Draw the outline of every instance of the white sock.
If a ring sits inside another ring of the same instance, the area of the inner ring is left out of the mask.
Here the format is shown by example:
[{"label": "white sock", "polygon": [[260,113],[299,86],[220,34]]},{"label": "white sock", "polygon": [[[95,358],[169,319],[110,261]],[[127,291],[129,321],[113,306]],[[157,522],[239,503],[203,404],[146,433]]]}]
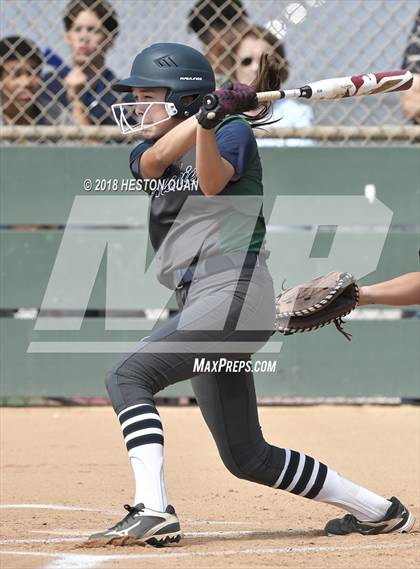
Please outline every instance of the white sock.
[{"label": "white sock", "polygon": [[164,478],[164,469],[163,446],[159,444],[149,444],[137,447],[131,450],[129,454],[132,467],[135,479],[135,497],[134,504],[142,503],[148,508],[161,512],[165,511],[168,504],[167,499]]},{"label": "white sock", "polygon": [[119,421],[133,469],[135,480],[135,505],[143,503],[145,507],[153,510],[163,512],[167,506],[167,500],[164,480],[163,457],[163,429],[160,417],[155,406],[148,403],[142,403],[127,408],[118,414]]},{"label": "white sock", "polygon": [[392,502],[342,477],[335,471],[329,468],[323,487],[314,500],[325,502],[342,508],[348,511],[361,521],[378,521],[384,517]]}]

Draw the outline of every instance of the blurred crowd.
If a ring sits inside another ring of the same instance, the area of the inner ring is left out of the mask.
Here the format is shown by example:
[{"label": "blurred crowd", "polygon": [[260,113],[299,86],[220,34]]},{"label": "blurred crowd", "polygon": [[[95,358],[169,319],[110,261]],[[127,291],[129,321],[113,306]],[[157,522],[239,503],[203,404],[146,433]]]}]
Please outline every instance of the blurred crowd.
[{"label": "blurred crowd", "polygon": [[[0,125],[114,125],[111,110],[111,104],[130,101],[130,95],[122,96],[111,89],[117,75],[107,66],[107,54],[119,34],[119,21],[115,10],[109,0],[70,0],[65,7],[62,17],[63,25],[63,40],[69,48],[70,61],[64,62],[52,49],[42,50],[30,39],[17,35],[8,35],[0,39],[0,88],[1,108]],[[190,11],[186,25],[189,32],[199,39],[206,56],[214,68],[219,86],[227,80],[251,84],[256,76],[261,55],[268,54],[276,58],[280,64],[277,89],[287,82],[291,64],[287,57],[285,47],[275,30],[253,24],[241,0],[196,0]],[[420,125],[420,9],[407,40],[406,52],[401,55],[402,67],[414,73],[414,87],[401,95],[401,109],[408,122]],[[311,106],[292,100],[285,100],[274,103],[272,118],[276,127],[306,127],[313,125],[313,112]]]},{"label": "blurred crowd", "polygon": [[[120,101],[112,89],[112,84],[118,79],[106,65],[107,53],[118,35],[119,27],[118,19],[115,11],[107,0],[70,0],[66,6],[63,15],[64,40],[68,47],[71,55],[71,61],[66,63],[50,49],[41,52],[40,48],[27,38],[15,35],[5,37],[0,40],[0,61],[2,114],[1,119],[3,124],[29,125],[70,125],[113,124],[111,113],[111,105]],[[49,72],[43,75],[43,68],[49,68]]]}]

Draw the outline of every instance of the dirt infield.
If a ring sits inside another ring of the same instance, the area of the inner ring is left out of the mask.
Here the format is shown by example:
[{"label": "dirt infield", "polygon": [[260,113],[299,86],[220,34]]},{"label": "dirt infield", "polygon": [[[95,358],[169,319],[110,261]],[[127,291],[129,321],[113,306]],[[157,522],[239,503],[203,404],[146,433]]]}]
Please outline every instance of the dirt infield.
[{"label": "dirt infield", "polygon": [[[1,520],[2,524],[0,568],[5,569],[29,568],[62,569],[163,567],[167,569],[271,567],[321,569],[401,569],[419,567],[419,523],[410,535],[325,537],[321,531],[326,521],[340,513],[336,508],[236,479],[223,467],[197,408],[164,408],[160,409],[165,431],[165,457],[168,494],[181,519],[185,538],[179,545],[161,550],[146,546],[87,548],[83,545],[85,536],[110,525],[123,516],[122,504],[131,502],[133,494],[131,472],[117,421],[111,408],[2,409],[2,446]],[[309,453],[356,481],[387,497],[395,494],[420,518],[419,485],[420,409],[412,407],[318,407],[300,408],[266,407],[260,409],[261,424],[267,441]]]}]

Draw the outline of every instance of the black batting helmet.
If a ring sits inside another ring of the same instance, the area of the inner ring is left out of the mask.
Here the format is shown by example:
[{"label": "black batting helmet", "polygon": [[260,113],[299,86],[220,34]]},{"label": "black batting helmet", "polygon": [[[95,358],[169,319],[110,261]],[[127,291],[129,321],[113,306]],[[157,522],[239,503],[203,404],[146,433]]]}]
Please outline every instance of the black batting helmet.
[{"label": "black batting helmet", "polygon": [[[165,101],[174,104],[180,117],[187,117],[198,112],[204,96],[215,89],[215,82],[214,73],[211,66],[206,59],[200,52],[189,46],[175,43],[158,43],[146,48],[135,57],[129,77],[118,82],[114,86],[114,90],[129,92],[135,87],[144,88],[163,87],[169,89]],[[196,96],[190,104],[184,104],[183,98],[187,96]]]}]

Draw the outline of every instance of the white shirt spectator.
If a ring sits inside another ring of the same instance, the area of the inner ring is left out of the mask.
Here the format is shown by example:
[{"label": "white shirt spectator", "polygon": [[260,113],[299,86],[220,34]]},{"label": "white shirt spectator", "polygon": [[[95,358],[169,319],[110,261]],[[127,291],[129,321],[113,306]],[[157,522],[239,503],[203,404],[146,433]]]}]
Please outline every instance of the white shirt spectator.
[{"label": "white shirt spectator", "polygon": [[[282,119],[275,123],[264,128],[291,128],[308,127],[312,126],[314,116],[312,108],[308,105],[291,99],[285,99],[274,102],[272,118],[266,120],[275,120]],[[289,139],[269,138],[257,139],[258,147],[275,146],[306,146],[313,145],[314,141],[309,139],[287,138]]]}]

